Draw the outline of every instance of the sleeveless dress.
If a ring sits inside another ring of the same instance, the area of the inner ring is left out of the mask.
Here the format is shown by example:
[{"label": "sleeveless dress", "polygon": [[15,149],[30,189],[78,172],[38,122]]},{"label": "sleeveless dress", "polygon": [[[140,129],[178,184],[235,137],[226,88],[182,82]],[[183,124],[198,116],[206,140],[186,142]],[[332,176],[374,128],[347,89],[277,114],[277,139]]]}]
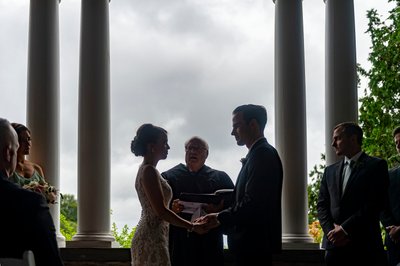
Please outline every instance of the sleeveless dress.
[{"label": "sleeveless dress", "polygon": [[[141,217],[138,224],[132,241],[131,250],[132,266],[171,266],[168,247],[169,223],[157,217],[151,206],[149,199],[147,198],[141,181],[143,178],[143,166],[140,166],[135,182],[135,186],[142,209],[141,213]],[[164,204],[168,207],[172,197],[172,191],[166,180],[157,172],[159,177],[164,198]]]},{"label": "sleeveless dress", "polygon": [[17,184],[22,187],[23,186],[28,184],[33,181],[37,181],[39,183],[43,184],[46,182],[42,176],[35,170],[34,169],[33,175],[29,178],[24,178],[26,177],[19,175],[15,170],[14,173],[9,177],[9,181],[10,181]]}]

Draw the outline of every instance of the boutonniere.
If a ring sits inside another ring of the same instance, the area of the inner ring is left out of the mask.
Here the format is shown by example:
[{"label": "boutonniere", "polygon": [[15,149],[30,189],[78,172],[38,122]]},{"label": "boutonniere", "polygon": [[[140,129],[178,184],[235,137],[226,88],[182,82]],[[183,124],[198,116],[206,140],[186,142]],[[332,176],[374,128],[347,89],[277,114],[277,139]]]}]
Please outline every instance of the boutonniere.
[{"label": "boutonniere", "polygon": [[243,165],[247,162],[248,159],[246,158],[241,158],[240,161]]}]

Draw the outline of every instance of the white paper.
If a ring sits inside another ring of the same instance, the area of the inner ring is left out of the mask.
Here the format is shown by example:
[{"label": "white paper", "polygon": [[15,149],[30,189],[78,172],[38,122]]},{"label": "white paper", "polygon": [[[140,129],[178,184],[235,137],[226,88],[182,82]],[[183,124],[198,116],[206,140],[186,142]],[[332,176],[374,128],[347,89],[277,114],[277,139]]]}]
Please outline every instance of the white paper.
[{"label": "white paper", "polygon": [[191,220],[192,222],[196,219],[200,217],[205,215],[207,213],[202,208],[208,204],[196,202],[179,201],[178,203],[182,205],[184,207],[182,211],[184,213],[192,214]]}]

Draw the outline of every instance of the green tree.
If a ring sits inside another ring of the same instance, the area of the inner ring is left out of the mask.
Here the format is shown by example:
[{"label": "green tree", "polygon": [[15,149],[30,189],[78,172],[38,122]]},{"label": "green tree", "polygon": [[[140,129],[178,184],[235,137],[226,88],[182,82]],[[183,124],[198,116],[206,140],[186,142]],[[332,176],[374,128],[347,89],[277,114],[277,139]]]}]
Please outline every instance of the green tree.
[{"label": "green tree", "polygon": [[308,196],[308,213],[309,233],[316,243],[320,243],[322,241],[323,233],[317,215],[317,203],[320,185],[326,164],[325,163],[325,154],[321,154],[321,162],[319,165],[315,165],[309,174],[310,180],[307,188]]},{"label": "green tree", "polygon": [[[61,234],[65,237],[67,241],[71,240],[74,235],[76,234],[77,230],[77,207],[78,203],[73,194],[66,194],[61,198],[60,215],[60,230]],[[125,224],[119,234],[118,229],[115,223],[113,223],[111,232],[114,237],[121,247],[129,248],[131,244],[131,240],[135,232],[136,226],[131,229]]]},{"label": "green tree", "polygon": [[77,201],[74,196],[75,195],[69,194],[63,194],[61,201],[60,211],[64,216],[67,220],[72,221],[76,223],[77,221]]},{"label": "green tree", "polygon": [[372,66],[367,70],[359,66],[358,71],[360,78],[366,78],[367,84],[364,89],[364,96],[360,98],[361,106],[359,110],[359,120],[364,132],[364,139],[363,148],[368,154],[382,158],[386,160],[391,168],[399,162],[395,149],[393,141],[392,132],[395,127],[400,125],[400,22],[400,0],[388,0],[388,2],[396,3],[393,9],[389,11],[389,16],[383,21],[375,8],[367,11],[367,16],[369,20],[367,32],[370,36],[372,45],[368,60]]},{"label": "green tree", "polygon": [[308,223],[310,224],[318,220],[317,213],[317,203],[320,185],[322,177],[324,172],[325,166],[325,154],[321,154],[321,162],[319,165],[315,165],[309,174],[310,180],[310,181],[307,188],[308,196]]},{"label": "green tree", "polygon": [[77,227],[77,223],[73,221],[67,219],[64,214],[60,213],[60,231],[67,241],[72,240],[72,238],[76,233]]},{"label": "green tree", "polygon": [[136,230],[136,226],[131,229],[126,225],[124,225],[120,233],[119,234],[118,229],[115,223],[113,223],[111,232],[114,237],[116,240],[120,245],[120,247],[125,248],[130,248],[132,239]]},{"label": "green tree", "polygon": [[74,196],[75,195],[69,194],[65,194],[61,197],[60,216],[60,230],[61,234],[65,237],[67,241],[71,240],[74,235],[76,234],[77,230],[77,201]]}]

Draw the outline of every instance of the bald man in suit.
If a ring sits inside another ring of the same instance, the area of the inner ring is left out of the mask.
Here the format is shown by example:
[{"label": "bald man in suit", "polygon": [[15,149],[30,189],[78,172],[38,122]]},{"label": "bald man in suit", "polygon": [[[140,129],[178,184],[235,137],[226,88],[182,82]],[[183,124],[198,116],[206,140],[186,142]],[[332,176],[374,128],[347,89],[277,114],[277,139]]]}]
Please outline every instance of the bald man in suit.
[{"label": "bald man in suit", "polygon": [[63,266],[56,240],[55,227],[48,206],[43,196],[37,193],[21,188],[8,180],[9,176],[14,172],[17,160],[18,141],[17,134],[6,119],[0,118],[0,212],[1,216],[0,221],[0,257],[21,258],[25,250],[29,250],[33,251],[35,258],[36,266]]}]

